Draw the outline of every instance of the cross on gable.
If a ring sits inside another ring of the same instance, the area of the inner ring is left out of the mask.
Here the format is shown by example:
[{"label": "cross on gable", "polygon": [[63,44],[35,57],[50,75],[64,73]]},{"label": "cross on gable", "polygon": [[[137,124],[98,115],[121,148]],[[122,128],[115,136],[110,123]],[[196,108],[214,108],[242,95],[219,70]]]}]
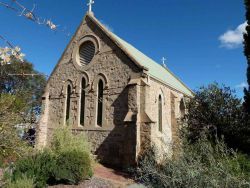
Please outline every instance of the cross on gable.
[{"label": "cross on gable", "polygon": [[164,56],[162,59],[162,63],[165,64],[166,59],[167,60]]},{"label": "cross on gable", "polygon": [[89,3],[87,4],[89,7],[89,13],[93,12],[92,11],[92,4],[94,4],[94,0],[89,0]]},{"label": "cross on gable", "polygon": [[166,66],[165,61],[168,60],[164,57],[160,60],[162,60],[162,64],[165,68]]}]

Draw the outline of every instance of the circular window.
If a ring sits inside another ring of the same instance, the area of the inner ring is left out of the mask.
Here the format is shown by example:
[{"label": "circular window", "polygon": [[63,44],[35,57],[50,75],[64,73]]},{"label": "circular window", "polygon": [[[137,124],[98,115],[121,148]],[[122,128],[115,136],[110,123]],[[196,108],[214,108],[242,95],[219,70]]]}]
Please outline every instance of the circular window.
[{"label": "circular window", "polygon": [[95,54],[95,46],[92,41],[88,41],[84,42],[80,47],[79,50],[79,56],[80,64],[82,65],[86,65],[90,63],[93,58]]}]

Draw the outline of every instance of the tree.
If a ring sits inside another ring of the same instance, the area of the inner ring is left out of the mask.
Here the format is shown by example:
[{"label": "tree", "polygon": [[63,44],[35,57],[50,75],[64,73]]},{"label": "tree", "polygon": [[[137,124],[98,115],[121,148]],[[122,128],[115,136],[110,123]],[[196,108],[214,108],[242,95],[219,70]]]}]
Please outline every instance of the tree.
[{"label": "tree", "polygon": [[[41,103],[41,98],[46,82],[46,77],[42,74],[36,71],[31,63],[26,61],[22,62],[18,61],[20,60],[14,59],[11,64],[5,64],[0,67],[0,94],[8,94],[12,95],[21,100],[25,103],[25,106],[20,113],[23,117],[23,122],[31,122],[32,117],[36,116],[40,113]],[[28,75],[22,75],[24,74],[30,74]]]},{"label": "tree", "polygon": [[187,124],[187,128],[188,136],[191,141],[195,141],[202,137],[203,137],[204,133],[210,140],[214,141],[216,137],[220,138],[224,137],[225,141],[228,145],[228,146],[245,152],[250,153],[250,128],[244,119],[244,113],[243,113],[241,100],[237,98],[234,92],[228,87],[222,86],[221,88],[217,83],[208,85],[207,87],[202,87],[197,91],[195,93],[195,97],[191,99],[187,106],[188,110],[188,113],[185,117]]},{"label": "tree", "polygon": [[28,150],[27,144],[18,137],[15,126],[18,123],[22,120],[19,114],[19,112],[23,110],[24,107],[25,109],[25,103],[21,100],[13,95],[7,94],[0,94],[0,131],[0,166],[3,162],[7,163],[6,162],[12,161],[26,153]]},{"label": "tree", "polygon": [[7,162],[12,161],[21,156],[26,152],[28,148],[26,143],[24,142],[18,137],[17,132],[16,125],[24,123],[33,124],[38,116],[40,112],[41,104],[41,97],[46,83],[46,79],[44,75],[34,70],[34,68],[32,64],[26,61],[22,62],[15,58],[11,60],[12,64],[4,64],[0,65],[0,132],[0,162],[3,161]]},{"label": "tree", "polygon": [[247,76],[248,88],[245,88],[244,91],[245,96],[244,97],[244,103],[243,105],[245,110],[248,115],[250,115],[250,0],[245,0],[246,13],[246,17],[247,23],[248,24],[246,28],[246,33],[244,35],[244,42],[245,46],[244,49],[244,53],[246,57],[248,66],[247,69]]}]

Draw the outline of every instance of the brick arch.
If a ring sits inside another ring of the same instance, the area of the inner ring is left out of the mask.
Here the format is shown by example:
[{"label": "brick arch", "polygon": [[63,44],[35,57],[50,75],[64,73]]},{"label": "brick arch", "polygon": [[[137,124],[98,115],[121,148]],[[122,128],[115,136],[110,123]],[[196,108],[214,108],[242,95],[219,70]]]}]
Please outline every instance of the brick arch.
[{"label": "brick arch", "polygon": [[155,103],[159,102],[158,101],[159,96],[161,96],[163,104],[164,104],[165,107],[166,103],[166,98],[164,92],[162,88],[160,88],[156,94],[155,99]]},{"label": "brick arch", "polygon": [[64,82],[63,90],[66,95],[67,92],[67,88],[69,84],[73,92],[74,85],[73,81],[70,79],[68,79],[65,81]]},{"label": "brick arch", "polygon": [[101,78],[102,82],[103,80],[104,86],[104,90],[107,90],[109,87],[109,82],[107,76],[103,73],[99,73],[95,78],[93,82],[94,88],[92,89],[96,90],[96,86]]}]

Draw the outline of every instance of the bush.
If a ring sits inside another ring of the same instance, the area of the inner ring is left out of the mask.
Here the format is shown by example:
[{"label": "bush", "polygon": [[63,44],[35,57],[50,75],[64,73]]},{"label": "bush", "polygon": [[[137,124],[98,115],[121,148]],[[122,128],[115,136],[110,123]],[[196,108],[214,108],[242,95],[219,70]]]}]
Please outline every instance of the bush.
[{"label": "bush", "polygon": [[22,176],[22,178],[15,180],[17,181],[11,182],[11,181],[7,183],[6,188],[32,188],[36,187],[34,185],[34,180],[31,178],[26,177],[28,176]]},{"label": "bush", "polygon": [[72,133],[70,125],[69,127],[65,127],[56,129],[54,132],[51,143],[51,150],[56,153],[60,153],[66,151],[71,151],[73,150],[85,152],[89,154],[90,156],[90,147],[86,137],[84,134],[80,134],[74,135]]},{"label": "bush", "polygon": [[246,177],[250,178],[250,157],[248,155],[244,154],[238,154],[237,157],[237,162],[239,163],[240,167],[243,171],[243,172],[246,176]]},{"label": "bush", "polygon": [[73,135],[70,127],[64,127],[55,130],[53,136],[51,143],[51,148],[54,153],[58,156],[56,164],[57,164],[57,168],[55,171],[55,178],[58,182],[63,181],[64,183],[75,184],[79,183],[82,180],[88,178],[92,176],[92,162],[91,157],[90,148],[85,135],[81,134]]},{"label": "bush", "polygon": [[16,97],[15,95],[5,94],[0,93],[0,147],[0,164],[2,165],[7,164],[14,161],[30,151],[31,148],[23,141],[19,138],[17,134],[16,129],[14,126],[21,122],[21,118],[19,114],[21,113],[24,107],[24,105],[20,98]]},{"label": "bush", "polygon": [[178,187],[182,188],[197,187],[250,187],[250,177],[245,174],[245,170],[242,168],[239,155],[233,151],[228,149],[223,142],[216,142],[215,144],[211,144],[207,139],[199,139],[195,144],[183,143],[183,151],[177,159],[171,159],[167,158],[159,165],[155,160],[155,151],[150,151],[141,158],[136,169],[134,171],[136,179],[151,187]]},{"label": "bush", "polygon": [[56,163],[56,168],[54,172],[55,178],[58,182],[61,182],[69,184],[77,184],[81,181],[83,180],[91,177],[93,173],[92,172],[90,156],[85,152],[73,150],[71,151],[63,151],[58,157]]},{"label": "bush", "polygon": [[34,154],[34,155],[24,157],[19,160],[15,163],[15,167],[11,178],[13,182],[21,179],[23,175],[27,176],[29,178],[33,178],[35,183],[36,187],[45,187],[47,183],[48,185],[60,183],[72,184],[76,184],[83,180],[91,177],[93,173],[92,170],[92,161],[90,156],[90,152],[88,144],[84,136],[82,135],[72,135],[70,128],[64,128],[60,129],[57,129],[54,134],[52,139],[51,148]]},{"label": "bush", "polygon": [[22,178],[24,174],[25,175],[29,178],[34,178],[35,183],[37,188],[38,187],[45,187],[46,184],[52,181],[53,183],[53,174],[54,170],[56,167],[56,157],[52,152],[48,150],[44,150],[44,151],[38,153],[34,155],[26,157],[21,159],[16,162],[15,167],[12,178],[14,182],[15,181]]},{"label": "bush", "polygon": [[249,137],[250,133],[250,118],[243,113],[243,109],[241,99],[237,98],[234,90],[232,90],[228,87],[220,86],[216,83],[208,85],[207,87],[202,87],[197,91],[195,92],[195,96],[190,101],[187,105],[187,109],[188,113],[185,117],[186,122],[190,140],[195,141],[200,138],[205,134],[211,140],[215,140],[216,137],[222,138],[223,136],[225,141],[228,146],[250,154],[250,141]]}]

